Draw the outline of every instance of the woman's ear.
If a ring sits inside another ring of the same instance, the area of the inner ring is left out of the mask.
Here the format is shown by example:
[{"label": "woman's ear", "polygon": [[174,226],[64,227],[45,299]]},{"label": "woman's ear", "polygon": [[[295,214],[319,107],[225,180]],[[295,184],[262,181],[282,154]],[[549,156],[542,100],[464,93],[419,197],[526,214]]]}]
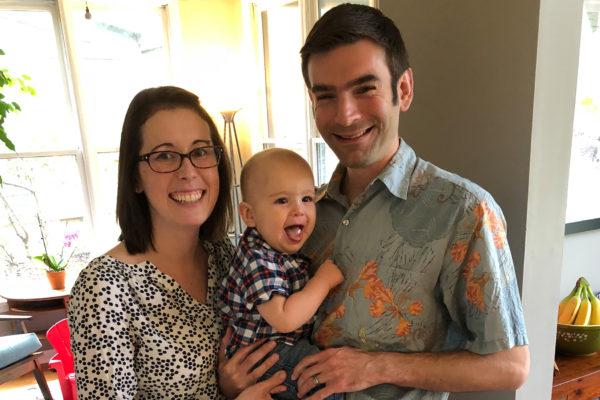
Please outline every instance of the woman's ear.
[{"label": "woman's ear", "polygon": [[256,227],[256,222],[255,222],[253,213],[251,205],[248,203],[243,201],[239,203],[238,210],[238,211],[242,219],[246,226],[251,227]]}]

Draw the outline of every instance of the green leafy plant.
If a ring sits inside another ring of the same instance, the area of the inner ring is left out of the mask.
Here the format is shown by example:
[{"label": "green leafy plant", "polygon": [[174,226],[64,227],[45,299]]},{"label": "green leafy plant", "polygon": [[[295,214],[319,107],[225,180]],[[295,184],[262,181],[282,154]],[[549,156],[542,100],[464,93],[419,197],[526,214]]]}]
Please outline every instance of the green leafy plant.
[{"label": "green leafy plant", "polygon": [[60,261],[56,261],[55,257],[51,255],[45,253],[40,256],[33,257],[33,259],[41,261],[47,266],[49,271],[55,272],[59,272],[65,269],[68,264],[62,258]]},{"label": "green leafy plant", "polygon": [[[69,261],[77,249],[72,247],[74,240],[78,238],[79,234],[77,232],[70,234],[65,234],[63,246],[59,255],[55,257],[48,252],[47,240],[46,238],[45,229],[39,214],[37,214],[38,223],[40,228],[42,242],[44,247],[44,253],[39,256],[31,257],[34,259],[43,262],[46,266],[48,271],[55,272],[59,272],[65,269],[68,265]],[[66,248],[72,248],[69,255],[65,260],[64,255]]]},{"label": "green leafy plant", "polygon": [[[0,69],[0,139],[9,150],[15,151],[14,143],[9,139],[6,131],[4,125],[5,120],[9,113],[16,113],[22,110],[17,102],[8,100],[5,95],[5,90],[16,85],[21,93],[27,93],[32,95],[36,95],[35,91],[27,82],[32,80],[28,75],[12,76],[5,67],[4,69]],[[0,48],[0,56],[5,55],[4,51]],[[0,176],[0,184],[2,180]]]}]

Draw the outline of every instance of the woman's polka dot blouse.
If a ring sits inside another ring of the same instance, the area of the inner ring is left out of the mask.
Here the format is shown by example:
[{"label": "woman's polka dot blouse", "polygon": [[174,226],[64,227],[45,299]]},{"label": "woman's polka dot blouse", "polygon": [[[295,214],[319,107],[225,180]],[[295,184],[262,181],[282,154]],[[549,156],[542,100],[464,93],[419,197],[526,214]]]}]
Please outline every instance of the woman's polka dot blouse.
[{"label": "woman's polka dot blouse", "polygon": [[209,255],[208,284],[206,304],[199,303],[186,293],[175,281],[148,262],[132,265],[125,264],[106,255],[96,258],[80,274],[72,290],[68,313],[72,350],[74,354],[78,399],[223,399],[218,387],[217,376],[217,358],[222,330],[222,324],[215,308],[216,291],[221,278],[228,270],[233,250],[230,242],[208,243],[203,244]]}]

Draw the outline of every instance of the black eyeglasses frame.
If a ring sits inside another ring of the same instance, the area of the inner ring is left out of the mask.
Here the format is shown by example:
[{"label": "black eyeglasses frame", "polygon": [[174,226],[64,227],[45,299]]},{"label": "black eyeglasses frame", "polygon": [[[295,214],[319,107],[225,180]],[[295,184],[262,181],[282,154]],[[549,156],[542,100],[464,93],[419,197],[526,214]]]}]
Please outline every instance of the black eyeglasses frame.
[{"label": "black eyeglasses frame", "polygon": [[[219,165],[221,160],[224,149],[220,146],[201,146],[193,149],[187,153],[181,153],[176,151],[168,150],[162,150],[150,152],[139,156],[137,162],[142,162],[143,161],[147,163],[151,170],[157,173],[169,173],[174,172],[180,169],[183,164],[183,159],[188,158],[190,162],[195,168],[204,169],[212,168]],[[150,157],[154,154],[163,153],[166,152],[177,154],[179,157],[179,163],[178,167],[172,170],[168,171],[158,171],[153,168],[150,162]],[[216,164],[209,166],[199,166],[195,165],[191,157],[191,154],[199,149],[206,149],[208,148],[213,149],[215,154],[216,160]]]}]

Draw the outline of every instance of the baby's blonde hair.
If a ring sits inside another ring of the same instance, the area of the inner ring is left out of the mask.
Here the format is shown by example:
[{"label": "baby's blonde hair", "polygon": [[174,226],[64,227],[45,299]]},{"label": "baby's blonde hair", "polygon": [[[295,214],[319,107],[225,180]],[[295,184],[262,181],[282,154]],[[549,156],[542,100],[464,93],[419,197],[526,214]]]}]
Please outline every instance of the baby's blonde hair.
[{"label": "baby's blonde hair", "polygon": [[242,200],[248,201],[250,190],[255,186],[252,181],[255,177],[256,173],[260,172],[268,164],[268,168],[276,168],[276,164],[282,162],[293,163],[300,168],[305,168],[308,173],[312,176],[312,169],[305,159],[296,152],[283,148],[271,148],[259,152],[253,155],[244,165],[241,172],[240,180],[240,184],[242,195]]}]

